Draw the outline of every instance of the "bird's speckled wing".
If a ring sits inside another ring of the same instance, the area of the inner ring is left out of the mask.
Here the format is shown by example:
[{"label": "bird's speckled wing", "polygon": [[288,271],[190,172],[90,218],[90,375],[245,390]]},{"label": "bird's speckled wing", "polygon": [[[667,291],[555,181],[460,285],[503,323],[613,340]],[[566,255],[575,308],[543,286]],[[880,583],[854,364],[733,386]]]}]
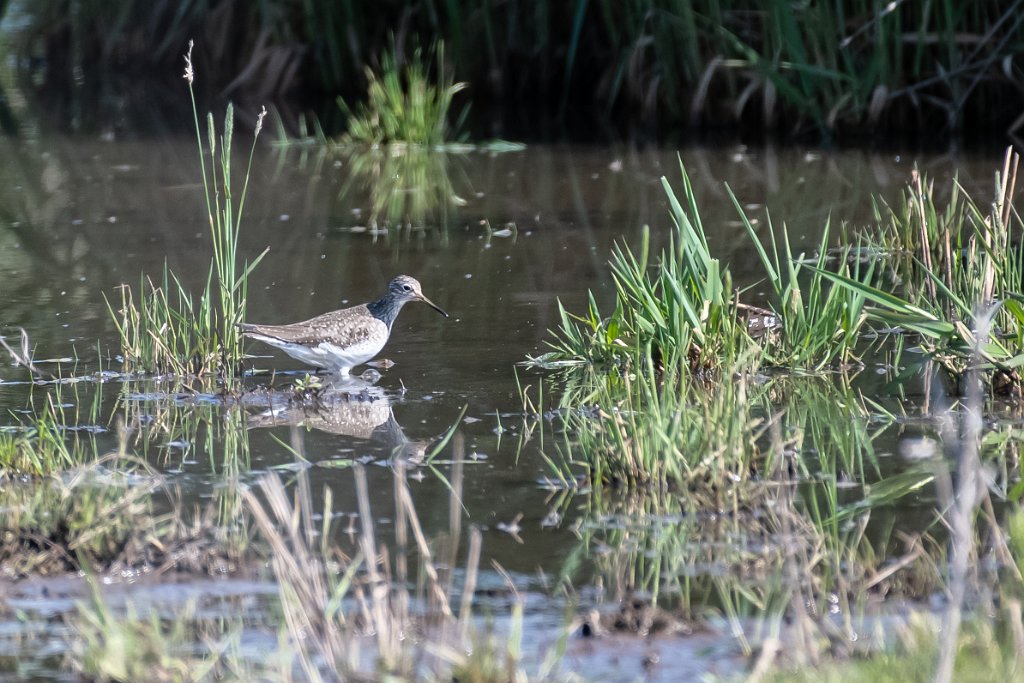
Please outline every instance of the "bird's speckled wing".
[{"label": "bird's speckled wing", "polygon": [[386,325],[372,316],[364,304],[354,307],[327,313],[303,322],[281,325],[244,324],[240,326],[243,331],[277,339],[290,344],[315,345],[326,340],[333,344],[344,348],[358,346],[374,338],[387,333]]}]

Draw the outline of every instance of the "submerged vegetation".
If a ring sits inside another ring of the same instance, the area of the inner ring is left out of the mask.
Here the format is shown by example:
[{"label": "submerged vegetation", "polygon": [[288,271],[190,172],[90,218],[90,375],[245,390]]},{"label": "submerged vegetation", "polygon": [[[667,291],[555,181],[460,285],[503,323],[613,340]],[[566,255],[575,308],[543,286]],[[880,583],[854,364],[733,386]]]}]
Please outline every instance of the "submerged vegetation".
[{"label": "submerged vegetation", "polygon": [[62,428],[64,422],[52,399],[48,398],[46,406],[30,424],[15,431],[0,432],[0,480],[21,477],[42,477],[85,463],[89,458],[86,450],[67,443]]},{"label": "submerged vegetation", "polygon": [[[913,680],[933,680],[941,647],[958,653],[951,670],[965,671],[976,665],[994,673],[1018,666],[1015,634],[1021,633],[1020,513],[1003,502],[1017,500],[1020,492],[1007,489],[1020,454],[1006,431],[981,427],[979,384],[960,406],[942,406],[924,419],[924,434],[908,428],[908,417],[889,414],[840,378],[783,374],[757,380],[735,375],[721,385],[687,384],[680,395],[668,389],[654,398],[612,381],[587,394],[585,406],[577,393],[556,412],[527,403],[527,414],[556,414],[550,429],[554,488],[570,498],[588,487],[586,522],[579,527],[580,544],[563,569],[563,580],[572,585],[594,564],[614,611],[598,611],[583,619],[586,631],[595,634],[634,629],[645,635],[694,630],[722,623],[750,657],[753,680],[786,680],[794,669],[801,675],[821,665],[832,681],[880,666],[914,667]],[[971,587],[952,596],[941,617],[927,600],[956,583]],[[937,624],[964,607],[963,648],[957,649],[957,629]],[[888,452],[895,436],[905,460],[896,470]],[[941,453],[957,453],[956,481]],[[998,611],[999,626],[993,631],[985,616]],[[556,496],[554,506],[564,510],[566,498]],[[903,644],[890,652],[896,635]]]},{"label": "submerged vegetation", "polygon": [[[623,490],[675,492],[706,500],[714,508],[720,499],[733,497],[735,488],[744,488],[750,475],[763,467],[754,441],[762,421],[751,412],[758,389],[742,381],[726,383],[720,390],[710,394],[695,386],[660,391],[643,381],[627,382],[624,387],[611,387],[602,382],[591,397],[597,411],[567,408],[564,421],[564,436],[569,442],[563,445],[557,473],[561,482],[575,481],[577,467],[584,467],[586,481]],[[572,456],[577,453],[583,457],[581,463]]]},{"label": "submerged vegetation", "polygon": [[72,452],[78,464],[63,464],[46,476],[21,477],[0,482],[0,506],[5,512],[0,518],[0,574],[7,579],[81,571],[102,573],[164,571],[172,569],[210,574],[221,573],[233,567],[249,544],[239,540],[244,536],[232,525],[218,524],[212,510],[230,497],[227,488],[218,495],[211,511],[184,511],[176,501],[177,495],[166,488],[166,480],[142,459],[126,451],[123,443],[120,449],[103,453],[94,442],[76,443]]}]

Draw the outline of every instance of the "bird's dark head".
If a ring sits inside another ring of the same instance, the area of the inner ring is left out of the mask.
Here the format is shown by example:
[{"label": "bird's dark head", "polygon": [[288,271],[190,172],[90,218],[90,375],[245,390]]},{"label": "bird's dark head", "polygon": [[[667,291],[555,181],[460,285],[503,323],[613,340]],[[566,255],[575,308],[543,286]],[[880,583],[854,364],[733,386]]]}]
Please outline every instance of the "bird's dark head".
[{"label": "bird's dark head", "polygon": [[420,283],[415,279],[406,275],[399,275],[392,279],[389,284],[388,296],[396,302],[402,304],[412,301],[420,301],[427,304],[446,317],[448,317],[447,313],[427,298],[422,292]]}]

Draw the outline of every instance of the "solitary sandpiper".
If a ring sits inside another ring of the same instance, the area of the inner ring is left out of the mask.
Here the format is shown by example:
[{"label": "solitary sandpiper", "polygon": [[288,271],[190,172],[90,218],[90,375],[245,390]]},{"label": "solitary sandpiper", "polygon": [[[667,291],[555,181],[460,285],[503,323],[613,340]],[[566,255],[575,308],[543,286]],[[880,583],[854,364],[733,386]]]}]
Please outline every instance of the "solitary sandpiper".
[{"label": "solitary sandpiper", "polygon": [[386,294],[379,300],[323,314],[303,322],[281,325],[240,324],[246,335],[280,349],[292,357],[305,363],[347,376],[352,367],[369,361],[379,353],[387,342],[394,322],[404,304],[411,301],[423,301],[448,318],[447,313],[422,294],[420,282],[410,276],[400,275],[390,281]]}]

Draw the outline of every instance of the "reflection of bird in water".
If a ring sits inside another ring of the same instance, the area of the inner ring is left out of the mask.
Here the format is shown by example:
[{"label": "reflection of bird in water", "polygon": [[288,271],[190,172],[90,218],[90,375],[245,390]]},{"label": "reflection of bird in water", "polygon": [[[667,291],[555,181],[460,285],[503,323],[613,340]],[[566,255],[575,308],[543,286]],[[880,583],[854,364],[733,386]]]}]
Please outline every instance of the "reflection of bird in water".
[{"label": "reflection of bird in water", "polygon": [[379,300],[323,314],[306,321],[283,325],[240,324],[240,327],[246,335],[280,349],[301,362],[347,376],[352,367],[369,361],[379,353],[387,342],[394,322],[405,303],[419,301],[427,304],[446,317],[447,313],[424,296],[419,281],[401,274],[390,281],[386,295]]},{"label": "reflection of bird in water", "polygon": [[323,387],[314,398],[296,403],[293,392],[284,392],[270,395],[268,408],[257,414],[250,415],[246,424],[250,429],[281,426],[303,427],[327,433],[358,438],[378,443],[391,453],[393,458],[414,462],[422,460],[426,452],[427,443],[409,440],[394,416],[390,399],[382,389],[361,379],[350,377],[340,377]]}]

